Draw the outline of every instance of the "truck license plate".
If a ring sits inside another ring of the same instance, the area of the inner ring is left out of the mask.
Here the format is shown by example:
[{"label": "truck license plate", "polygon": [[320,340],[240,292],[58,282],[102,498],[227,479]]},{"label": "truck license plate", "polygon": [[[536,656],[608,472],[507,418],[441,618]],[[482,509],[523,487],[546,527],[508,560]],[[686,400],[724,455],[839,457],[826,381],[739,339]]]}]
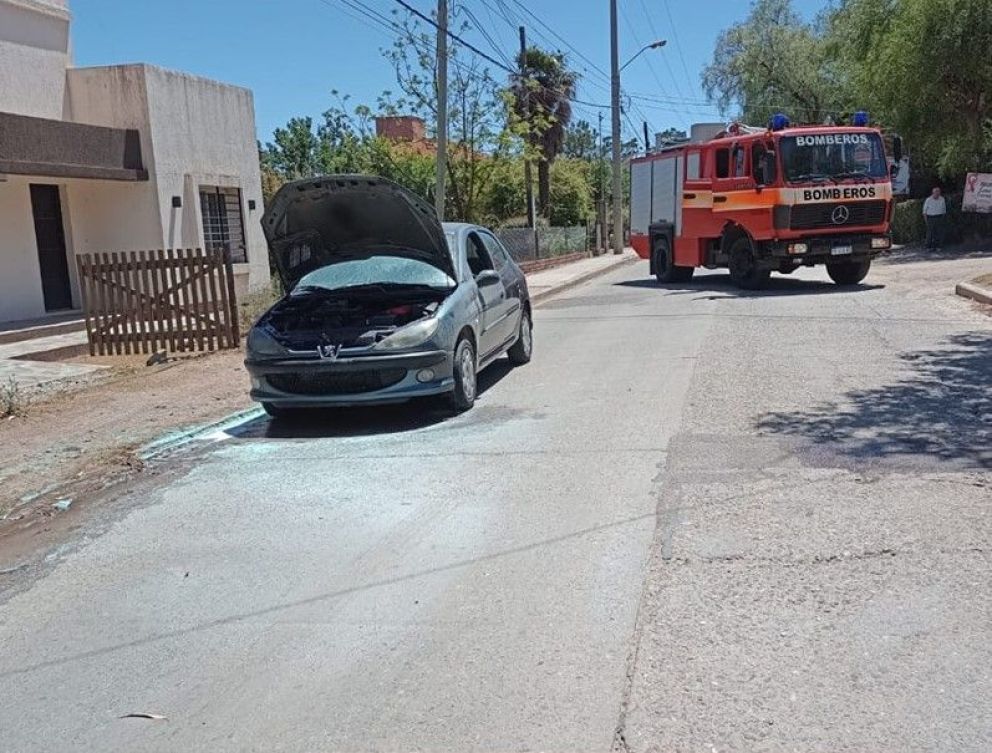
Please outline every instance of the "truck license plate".
[{"label": "truck license plate", "polygon": [[831,251],[831,254],[835,256],[845,255],[849,255],[853,253],[853,247],[849,245],[843,246],[834,246]]}]

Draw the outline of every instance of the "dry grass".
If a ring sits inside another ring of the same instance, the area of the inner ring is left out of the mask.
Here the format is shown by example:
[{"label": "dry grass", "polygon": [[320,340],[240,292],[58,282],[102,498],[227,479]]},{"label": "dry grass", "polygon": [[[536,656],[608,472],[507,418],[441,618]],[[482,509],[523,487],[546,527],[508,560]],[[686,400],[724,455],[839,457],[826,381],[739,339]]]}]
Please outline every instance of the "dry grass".
[{"label": "dry grass", "polygon": [[6,384],[0,386],[0,418],[5,418],[17,416],[23,416],[27,413],[28,399],[14,378],[10,376]]},{"label": "dry grass", "polygon": [[263,313],[269,309],[282,295],[281,285],[278,279],[273,277],[267,286],[247,294],[238,303],[240,332],[245,335]]}]

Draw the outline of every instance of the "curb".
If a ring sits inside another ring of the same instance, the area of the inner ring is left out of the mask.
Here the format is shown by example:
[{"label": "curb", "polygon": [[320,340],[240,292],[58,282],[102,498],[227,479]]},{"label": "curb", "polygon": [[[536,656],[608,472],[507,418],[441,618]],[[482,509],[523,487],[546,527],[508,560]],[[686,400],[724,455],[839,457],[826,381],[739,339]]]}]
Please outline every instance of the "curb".
[{"label": "curb", "polygon": [[639,256],[634,256],[620,259],[615,263],[594,270],[561,284],[556,287],[545,290],[531,296],[531,302],[536,305],[551,297],[559,294],[582,284],[590,280],[615,270],[628,264],[631,264],[641,260]]},{"label": "curb", "polygon": [[992,305],[992,290],[969,282],[957,283],[955,290],[957,295],[963,297],[985,304]]},{"label": "curb", "polygon": [[228,415],[216,421],[187,428],[172,432],[140,447],[133,453],[140,461],[147,462],[191,443],[207,435],[227,429],[242,423],[262,416],[264,412],[261,407],[257,406]]}]

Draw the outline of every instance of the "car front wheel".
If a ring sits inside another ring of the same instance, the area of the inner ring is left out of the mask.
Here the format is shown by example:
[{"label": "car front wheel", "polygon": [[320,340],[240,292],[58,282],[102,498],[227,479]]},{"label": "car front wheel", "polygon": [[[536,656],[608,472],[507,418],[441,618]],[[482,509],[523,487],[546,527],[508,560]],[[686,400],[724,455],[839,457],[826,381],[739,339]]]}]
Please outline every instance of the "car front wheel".
[{"label": "car front wheel", "polygon": [[454,351],[453,368],[454,388],[449,397],[449,401],[453,409],[458,412],[468,411],[475,403],[477,391],[477,363],[475,349],[471,340],[463,335],[458,341]]}]

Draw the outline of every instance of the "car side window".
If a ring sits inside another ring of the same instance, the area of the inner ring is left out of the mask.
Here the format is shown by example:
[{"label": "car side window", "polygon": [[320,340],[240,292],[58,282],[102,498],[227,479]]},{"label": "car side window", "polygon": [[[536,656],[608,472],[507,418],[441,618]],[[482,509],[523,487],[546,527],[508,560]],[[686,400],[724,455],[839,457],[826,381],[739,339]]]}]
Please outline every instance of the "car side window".
[{"label": "car side window", "polygon": [[466,249],[466,259],[473,276],[476,276],[483,271],[489,269],[494,269],[493,263],[486,248],[485,244],[477,232],[469,233]]},{"label": "car side window", "polygon": [[502,271],[509,263],[509,258],[507,252],[499,241],[492,235],[488,233],[482,233],[481,236],[497,271]]}]

